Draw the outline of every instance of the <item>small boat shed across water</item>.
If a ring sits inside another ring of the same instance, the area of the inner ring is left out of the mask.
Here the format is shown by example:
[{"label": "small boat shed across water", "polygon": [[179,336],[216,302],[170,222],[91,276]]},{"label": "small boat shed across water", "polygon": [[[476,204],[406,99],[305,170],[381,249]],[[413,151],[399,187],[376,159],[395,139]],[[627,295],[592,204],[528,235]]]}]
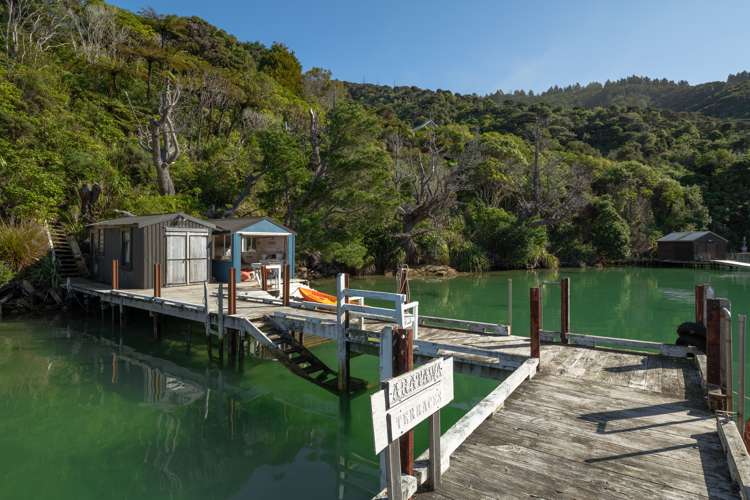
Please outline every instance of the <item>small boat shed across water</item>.
[{"label": "small boat shed across water", "polygon": [[728,242],[725,238],[711,231],[686,231],[684,232],[673,232],[657,240],[657,252],[659,260],[670,261],[682,261],[687,262],[706,261],[726,259]]},{"label": "small boat shed across water", "polygon": [[213,233],[212,271],[215,281],[228,282],[230,268],[234,267],[238,283],[258,269],[260,265],[265,265],[279,272],[285,264],[290,263],[291,273],[290,277],[294,277],[295,269],[295,232],[271,219],[263,217],[248,217],[244,218],[215,219],[210,221],[216,228]]}]

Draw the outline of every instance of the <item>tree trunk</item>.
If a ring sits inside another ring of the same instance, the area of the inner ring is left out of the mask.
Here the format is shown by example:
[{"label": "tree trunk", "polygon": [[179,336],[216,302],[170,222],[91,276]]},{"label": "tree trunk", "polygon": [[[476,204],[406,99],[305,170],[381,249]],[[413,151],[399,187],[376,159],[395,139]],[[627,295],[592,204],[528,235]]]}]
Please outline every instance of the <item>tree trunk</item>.
[{"label": "tree trunk", "polygon": [[171,178],[170,169],[169,165],[165,163],[161,163],[157,166],[157,170],[158,184],[159,190],[162,195],[175,195],[176,191],[173,182]]}]

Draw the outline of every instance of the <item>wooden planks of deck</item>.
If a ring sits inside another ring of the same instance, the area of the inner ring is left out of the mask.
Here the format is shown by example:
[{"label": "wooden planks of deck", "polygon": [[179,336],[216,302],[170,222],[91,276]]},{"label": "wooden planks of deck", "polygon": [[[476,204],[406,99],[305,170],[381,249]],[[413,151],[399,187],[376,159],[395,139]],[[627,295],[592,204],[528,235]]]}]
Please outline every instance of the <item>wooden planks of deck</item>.
[{"label": "wooden planks of deck", "polygon": [[524,383],[505,403],[505,407],[481,425],[451,457],[451,462],[439,491],[419,494],[424,499],[516,498],[739,498],[730,478],[713,417],[703,403],[697,371],[692,361],[644,355],[554,345],[542,346],[540,370],[535,378]]}]

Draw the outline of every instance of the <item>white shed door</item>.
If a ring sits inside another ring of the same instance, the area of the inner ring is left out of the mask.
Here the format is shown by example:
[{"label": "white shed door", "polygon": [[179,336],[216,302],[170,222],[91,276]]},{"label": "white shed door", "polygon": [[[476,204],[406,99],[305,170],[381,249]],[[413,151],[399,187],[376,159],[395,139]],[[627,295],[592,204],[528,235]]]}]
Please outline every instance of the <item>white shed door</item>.
[{"label": "white shed door", "polygon": [[198,234],[186,232],[177,232],[171,231],[166,234],[167,249],[166,254],[166,285],[181,285],[206,281],[208,277],[208,262],[207,253],[208,239],[206,234]]}]

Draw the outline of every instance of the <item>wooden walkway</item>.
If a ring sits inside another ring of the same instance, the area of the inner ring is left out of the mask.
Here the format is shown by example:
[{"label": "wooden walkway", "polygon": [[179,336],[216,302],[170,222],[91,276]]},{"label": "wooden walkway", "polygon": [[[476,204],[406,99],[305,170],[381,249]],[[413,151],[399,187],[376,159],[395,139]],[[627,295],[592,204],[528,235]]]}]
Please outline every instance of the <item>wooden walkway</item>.
[{"label": "wooden walkway", "polygon": [[[480,376],[503,378],[509,370],[515,369],[529,357],[529,338],[499,334],[475,333],[466,329],[420,325],[418,338],[415,342],[415,356],[424,358],[451,355],[455,358],[457,371]],[[329,311],[303,309],[298,306],[283,306],[278,298],[256,287],[238,284],[237,291],[237,312],[233,315],[224,314],[224,327],[242,329],[245,319],[258,325],[270,318],[287,319],[276,324],[291,331],[304,331],[306,335],[335,339],[335,314]],[[130,289],[113,292],[109,285],[81,278],[73,278],[70,283],[77,292],[98,297],[102,302],[131,307],[194,321],[205,322],[204,295],[204,284],[162,288],[159,300],[155,303],[152,289]],[[360,341],[352,340],[353,348],[362,352],[377,353],[378,340],[362,337]],[[209,297],[208,306],[213,322],[218,311],[216,295],[219,288],[217,284],[208,284]],[[367,320],[364,334],[378,332],[386,325],[382,322]],[[473,323],[474,327],[495,328],[503,332],[503,325]],[[444,318],[431,318],[433,323],[449,321]],[[293,284],[292,293],[299,284]]]},{"label": "wooden walkway", "polygon": [[420,494],[423,499],[548,498],[681,498],[739,498],[731,479],[717,431],[715,417],[705,407],[698,370],[693,360],[546,344],[542,349],[539,371],[534,378],[523,383],[505,402],[505,406],[480,425],[451,456],[449,469],[443,476],[440,491]]}]

